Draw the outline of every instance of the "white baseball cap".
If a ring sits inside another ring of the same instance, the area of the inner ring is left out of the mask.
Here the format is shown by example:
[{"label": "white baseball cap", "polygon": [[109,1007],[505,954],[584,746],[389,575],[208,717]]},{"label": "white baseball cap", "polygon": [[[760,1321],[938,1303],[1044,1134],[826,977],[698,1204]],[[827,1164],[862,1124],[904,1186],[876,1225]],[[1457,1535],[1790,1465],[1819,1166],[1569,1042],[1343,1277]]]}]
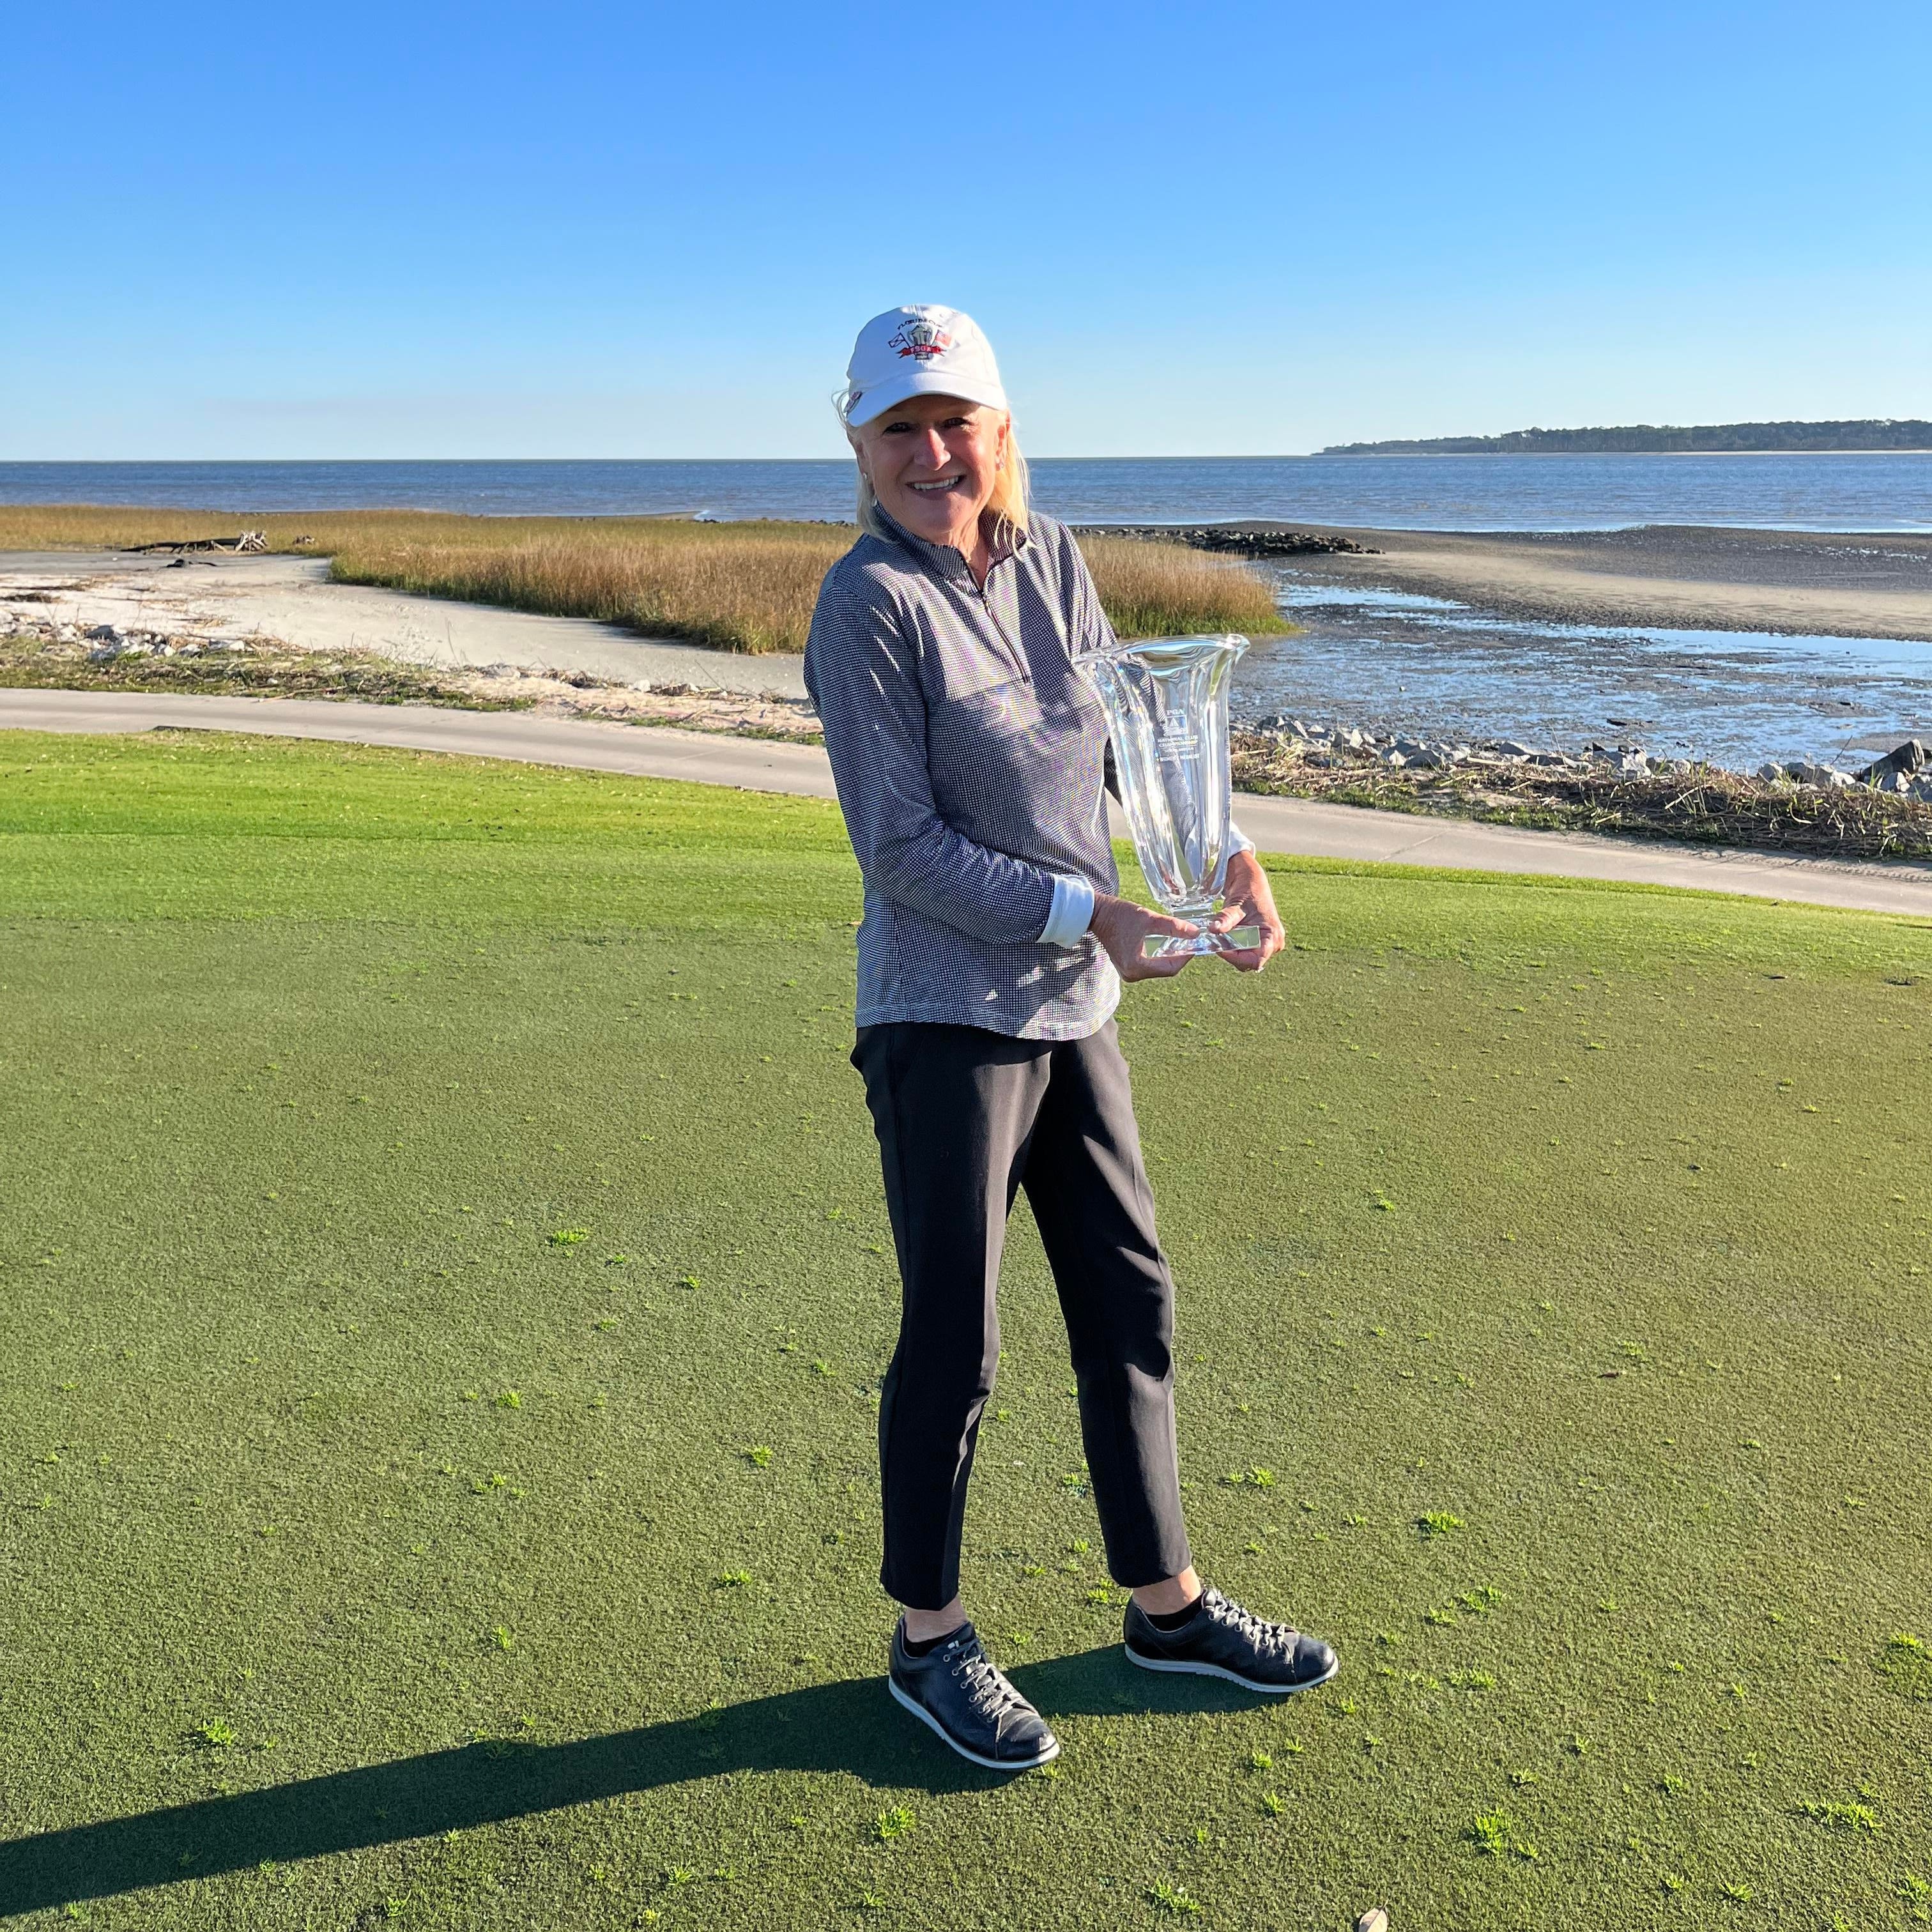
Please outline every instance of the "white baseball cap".
[{"label": "white baseball cap", "polygon": [[976,322],[962,311],[935,304],[910,304],[888,310],[868,321],[859,333],[848,367],[844,418],[850,427],[858,427],[916,394],[944,394],[1004,411],[1009,407],[992,347]]}]

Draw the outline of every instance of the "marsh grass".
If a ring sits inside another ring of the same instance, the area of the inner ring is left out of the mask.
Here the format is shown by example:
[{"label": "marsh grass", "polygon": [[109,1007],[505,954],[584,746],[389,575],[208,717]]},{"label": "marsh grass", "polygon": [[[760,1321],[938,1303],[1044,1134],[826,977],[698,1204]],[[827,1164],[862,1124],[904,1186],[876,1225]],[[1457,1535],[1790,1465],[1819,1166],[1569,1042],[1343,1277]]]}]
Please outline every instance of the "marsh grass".
[{"label": "marsh grass", "polygon": [[1112,623],[1123,638],[1161,636],[1221,630],[1256,636],[1282,634],[1294,628],[1275,609],[1272,585],[1250,568],[1174,544],[1088,534],[1078,538]]},{"label": "marsh grass", "polygon": [[[329,556],[336,580],[614,623],[650,636],[680,638],[722,650],[757,654],[802,650],[821,578],[855,538],[851,526],[766,520],[712,524],[671,518],[493,518],[409,511],[256,514],[67,506],[0,506],[0,550],[117,548],[262,530],[271,552]],[[1124,637],[1236,630],[1252,634],[1278,634],[1290,628],[1276,611],[1270,584],[1246,564],[1172,544],[1104,536],[1081,538],[1109,618]]]},{"label": "marsh grass", "polygon": [[676,636],[718,650],[758,654],[802,650],[821,578],[850,543],[851,533],[836,526],[768,523],[707,525],[652,520],[515,520],[516,530],[498,530],[496,519],[448,518],[431,533],[372,532],[335,550],[332,572],[338,580],[460,598],[538,614],[594,619],[652,636]]}]

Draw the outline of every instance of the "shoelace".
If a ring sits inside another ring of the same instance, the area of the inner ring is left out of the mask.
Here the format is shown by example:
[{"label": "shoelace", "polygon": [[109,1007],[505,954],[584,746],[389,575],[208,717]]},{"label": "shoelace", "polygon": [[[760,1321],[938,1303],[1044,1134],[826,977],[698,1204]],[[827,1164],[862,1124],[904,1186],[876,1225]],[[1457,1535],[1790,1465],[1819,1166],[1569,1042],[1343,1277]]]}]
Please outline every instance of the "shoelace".
[{"label": "shoelace", "polygon": [[1235,1604],[1216,1593],[1210,1593],[1204,1609],[1220,1623],[1233,1628],[1257,1648],[1270,1654],[1291,1654],[1298,1633],[1287,1626],[1260,1618],[1242,1606]]},{"label": "shoelace", "polygon": [[970,1648],[962,1648],[951,1663],[952,1674],[962,1682],[970,1700],[983,1714],[997,1719],[1024,1701],[976,1643]]}]

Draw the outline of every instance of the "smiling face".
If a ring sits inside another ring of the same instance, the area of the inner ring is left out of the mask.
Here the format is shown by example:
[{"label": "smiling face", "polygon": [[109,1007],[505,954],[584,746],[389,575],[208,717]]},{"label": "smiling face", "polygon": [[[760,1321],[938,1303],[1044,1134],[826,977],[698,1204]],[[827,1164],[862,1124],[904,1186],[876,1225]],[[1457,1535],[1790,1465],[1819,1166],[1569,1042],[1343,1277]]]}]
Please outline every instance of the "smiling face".
[{"label": "smiling face", "polygon": [[1010,419],[1006,412],[942,394],[914,396],[850,433],[857,460],[881,508],[905,530],[932,544],[952,546],[970,556],[980,548],[980,519],[992,496],[1004,454]]}]

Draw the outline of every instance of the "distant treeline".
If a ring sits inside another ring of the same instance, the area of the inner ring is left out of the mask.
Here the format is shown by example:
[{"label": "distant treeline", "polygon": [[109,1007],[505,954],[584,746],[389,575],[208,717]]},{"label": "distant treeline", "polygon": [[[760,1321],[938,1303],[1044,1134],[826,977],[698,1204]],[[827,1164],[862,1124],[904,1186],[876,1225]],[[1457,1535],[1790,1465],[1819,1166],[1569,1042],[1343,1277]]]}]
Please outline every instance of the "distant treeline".
[{"label": "distant treeline", "polygon": [[1460,436],[1354,443],[1328,446],[1318,453],[1327,454],[1618,453],[1932,450],[1932,422],[1914,419],[1867,419],[1851,421],[1747,423],[1684,427],[1648,425],[1557,430],[1534,428],[1493,436]]}]

